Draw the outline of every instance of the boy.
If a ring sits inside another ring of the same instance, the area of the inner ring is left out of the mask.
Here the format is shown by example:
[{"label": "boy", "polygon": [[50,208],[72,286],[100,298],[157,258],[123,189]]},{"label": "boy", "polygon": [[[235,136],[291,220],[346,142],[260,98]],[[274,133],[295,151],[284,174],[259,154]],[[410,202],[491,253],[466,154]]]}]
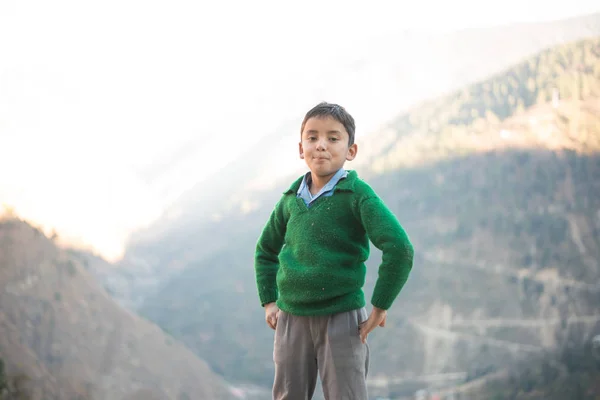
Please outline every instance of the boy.
[{"label": "boy", "polygon": [[[319,372],[325,397],[329,400],[367,400],[366,378],[369,364],[369,349],[365,338],[378,326],[385,326],[386,312],[407,280],[413,261],[413,247],[401,225],[369,185],[359,179],[355,171],[345,171],[344,161],[352,161],[357,155],[354,118],[337,104],[321,103],[307,112],[301,126],[300,158],[304,159],[310,171],[296,180],[278,201],[257,243],[255,258],[256,281],[261,305],[265,308],[266,322],[275,332],[273,359],[275,364],[273,400],[311,400]],[[363,289],[366,271],[365,263],[369,254],[369,239],[382,253],[382,261],[371,301],[373,308],[367,319]]]}]

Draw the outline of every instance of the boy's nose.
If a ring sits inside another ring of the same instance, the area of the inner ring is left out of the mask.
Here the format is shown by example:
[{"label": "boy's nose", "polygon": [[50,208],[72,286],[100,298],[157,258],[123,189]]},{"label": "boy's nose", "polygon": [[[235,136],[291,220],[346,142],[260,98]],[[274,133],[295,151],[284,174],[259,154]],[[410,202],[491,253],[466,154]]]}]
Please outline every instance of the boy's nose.
[{"label": "boy's nose", "polygon": [[326,148],[326,140],[320,139],[322,140],[318,140],[317,146],[317,150],[325,150]]}]

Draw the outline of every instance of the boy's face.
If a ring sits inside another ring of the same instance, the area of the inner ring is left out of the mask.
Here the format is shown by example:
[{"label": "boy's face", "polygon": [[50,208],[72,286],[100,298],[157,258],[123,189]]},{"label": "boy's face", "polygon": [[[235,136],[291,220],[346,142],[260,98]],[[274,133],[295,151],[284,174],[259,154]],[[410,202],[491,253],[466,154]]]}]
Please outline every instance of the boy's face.
[{"label": "boy's face", "polygon": [[345,161],[350,161],[355,158],[357,151],[357,144],[349,145],[349,136],[343,125],[332,117],[318,117],[307,120],[303,131],[301,135],[301,141],[299,145],[300,158],[305,160],[312,173],[325,178],[333,175],[344,165]]}]

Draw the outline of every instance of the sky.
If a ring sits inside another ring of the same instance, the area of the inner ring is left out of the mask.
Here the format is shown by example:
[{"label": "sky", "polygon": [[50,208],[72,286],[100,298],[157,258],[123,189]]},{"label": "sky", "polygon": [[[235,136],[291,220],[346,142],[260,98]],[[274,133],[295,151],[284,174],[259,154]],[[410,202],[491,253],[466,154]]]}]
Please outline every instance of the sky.
[{"label": "sky", "polygon": [[[120,255],[129,232],[151,222],[186,189],[214,173],[254,143],[264,145],[266,155],[270,144],[260,141],[288,120],[301,117],[311,106],[325,98],[344,104],[354,95],[349,85],[328,86],[322,72],[332,71],[375,38],[384,35],[397,35],[406,30],[441,33],[459,29],[522,22],[551,20],[600,11],[594,0],[561,2],[510,0],[494,3],[468,0],[443,1],[421,0],[417,2],[313,0],[299,2],[253,1],[198,1],[106,0],[101,2],[57,0],[1,0],[0,5],[0,202],[14,207],[19,215],[43,227],[56,229],[66,240],[90,245],[111,260]],[[378,93],[364,93],[365,102]]]}]

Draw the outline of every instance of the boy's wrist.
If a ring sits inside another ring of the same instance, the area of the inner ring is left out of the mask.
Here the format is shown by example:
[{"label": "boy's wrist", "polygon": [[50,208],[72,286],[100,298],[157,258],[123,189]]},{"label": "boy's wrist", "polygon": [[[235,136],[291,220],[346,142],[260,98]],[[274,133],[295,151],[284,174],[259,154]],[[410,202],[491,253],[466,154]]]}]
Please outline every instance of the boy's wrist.
[{"label": "boy's wrist", "polygon": [[278,297],[278,293],[277,289],[275,289],[267,290],[261,291],[259,294],[260,301],[264,308],[267,304],[271,303],[275,303],[277,301]]}]

